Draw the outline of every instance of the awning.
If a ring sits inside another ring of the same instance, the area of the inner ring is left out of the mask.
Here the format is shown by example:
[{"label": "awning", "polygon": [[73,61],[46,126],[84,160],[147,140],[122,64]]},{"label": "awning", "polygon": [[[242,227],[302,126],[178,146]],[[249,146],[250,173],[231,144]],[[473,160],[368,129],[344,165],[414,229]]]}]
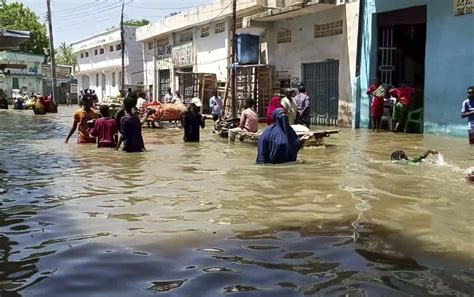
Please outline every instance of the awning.
[{"label": "awning", "polygon": [[246,19],[252,22],[272,22],[296,17],[315,13],[329,9],[337,6],[337,0],[313,0],[306,4],[303,4],[303,2],[294,4],[286,7],[273,9],[247,17]]},{"label": "awning", "polygon": [[5,29],[0,28],[0,50],[11,50],[18,49],[21,44],[30,38],[30,32],[26,31],[11,30]]}]

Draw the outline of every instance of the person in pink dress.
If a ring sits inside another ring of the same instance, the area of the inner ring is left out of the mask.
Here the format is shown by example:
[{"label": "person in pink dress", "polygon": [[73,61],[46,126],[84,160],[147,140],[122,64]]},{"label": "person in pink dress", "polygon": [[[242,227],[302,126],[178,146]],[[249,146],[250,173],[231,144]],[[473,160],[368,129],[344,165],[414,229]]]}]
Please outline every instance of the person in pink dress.
[{"label": "person in pink dress", "polygon": [[100,105],[99,110],[102,118],[95,120],[93,127],[89,129],[89,134],[94,137],[97,137],[98,147],[101,148],[114,148],[116,147],[118,131],[116,120],[110,116],[109,106],[105,105]]}]

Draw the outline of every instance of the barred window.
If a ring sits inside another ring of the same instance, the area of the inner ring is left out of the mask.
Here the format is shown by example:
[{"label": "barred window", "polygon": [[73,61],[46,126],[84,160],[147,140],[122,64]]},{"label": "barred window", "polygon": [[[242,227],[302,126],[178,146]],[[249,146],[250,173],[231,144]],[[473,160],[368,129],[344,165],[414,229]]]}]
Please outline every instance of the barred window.
[{"label": "barred window", "polygon": [[94,55],[98,55],[98,50],[96,48],[94,51]]},{"label": "barred window", "polygon": [[324,24],[316,24],[314,27],[314,36],[315,38],[319,38],[336,35],[344,33],[343,32],[343,20]]},{"label": "barred window", "polygon": [[291,30],[280,30],[282,31],[278,31],[277,36],[277,43],[287,43],[291,42]]},{"label": "barred window", "polygon": [[100,54],[104,54],[104,48],[100,48]]},{"label": "barred window", "polygon": [[243,17],[238,17],[236,20],[236,29],[239,29],[243,27]]},{"label": "barred window", "polygon": [[163,38],[158,40],[157,41],[157,47],[159,47],[168,46],[169,44],[169,38]]},{"label": "barred window", "polygon": [[81,52],[80,57],[83,58],[84,56],[83,52],[82,54]]},{"label": "barred window", "polygon": [[114,48],[112,44],[110,47],[109,45],[109,50],[110,52],[114,51]]},{"label": "barred window", "polygon": [[203,27],[201,30],[201,37],[206,37],[210,35],[209,28],[209,26],[205,26],[207,27]]},{"label": "barred window", "polygon": [[218,33],[224,32],[225,30],[225,22],[220,22],[222,23],[216,23],[215,27],[215,31],[216,35]]},{"label": "barred window", "polygon": [[179,43],[183,43],[193,41],[193,32],[191,31],[186,31],[188,32],[184,32],[179,35]]},{"label": "barred window", "polygon": [[116,50],[121,50],[122,46],[121,48],[121,44],[117,44],[116,46]]},{"label": "barred window", "polygon": [[85,52],[85,57],[89,57],[89,53],[87,52]]},{"label": "barred window", "polygon": [[148,50],[152,50],[153,48],[153,42],[148,42]]}]

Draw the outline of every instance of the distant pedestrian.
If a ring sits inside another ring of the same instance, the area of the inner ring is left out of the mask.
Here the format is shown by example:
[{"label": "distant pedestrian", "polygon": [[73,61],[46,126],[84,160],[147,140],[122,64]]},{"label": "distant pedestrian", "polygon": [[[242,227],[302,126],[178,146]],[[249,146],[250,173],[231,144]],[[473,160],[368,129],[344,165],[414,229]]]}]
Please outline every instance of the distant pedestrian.
[{"label": "distant pedestrian", "polygon": [[99,110],[102,117],[94,121],[94,126],[89,130],[89,134],[94,137],[97,137],[98,148],[115,148],[117,143],[116,139],[118,131],[117,125],[115,120],[110,115],[109,105],[100,105]]},{"label": "distant pedestrian", "polygon": [[84,94],[82,101],[83,107],[74,112],[73,118],[74,118],[73,124],[65,141],[67,143],[76,130],[77,128],[79,132],[77,141],[79,144],[94,143],[96,142],[95,138],[90,136],[88,131],[89,127],[88,126],[88,122],[98,118],[98,114],[91,109],[93,105],[93,100],[91,94]]},{"label": "distant pedestrian", "polygon": [[146,94],[144,92],[140,92],[138,96],[136,107],[137,110],[140,115],[144,114],[145,110],[145,105],[147,102],[146,98]]},{"label": "distant pedestrian", "polygon": [[310,101],[310,97],[307,95],[306,90],[303,84],[298,85],[298,93],[296,97],[295,96],[295,100],[297,107],[298,112],[297,123],[305,126],[309,128],[310,126],[311,120],[310,111],[311,113]]},{"label": "distant pedestrian", "polygon": [[116,148],[118,151],[123,141],[124,145],[123,151],[128,152],[141,152],[146,150],[144,144],[141,128],[141,124],[140,120],[137,115],[133,112],[136,102],[132,97],[128,97],[124,99],[124,111],[125,115],[120,119],[120,129],[119,127],[120,135],[119,140]]},{"label": "distant pedestrian", "polygon": [[218,90],[216,89],[213,97],[210,98],[209,104],[211,111],[212,117],[214,122],[216,122],[222,114],[222,103],[221,99],[218,95]]},{"label": "distant pedestrian", "polygon": [[281,108],[283,108],[281,102],[281,98],[279,95],[275,95],[277,96],[272,97],[269,105],[267,109],[267,124],[270,125],[274,123],[273,118],[273,113],[276,109]]},{"label": "distant pedestrian", "polygon": [[474,144],[474,86],[470,86],[467,90],[467,98],[463,103],[462,107],[461,116],[463,118],[468,118],[468,128],[469,142],[470,144]]},{"label": "distant pedestrian", "polygon": [[130,97],[128,96],[132,93],[132,89],[130,88],[128,88],[126,95],[125,93],[125,98]]},{"label": "distant pedestrian", "polygon": [[189,105],[187,110],[182,114],[182,118],[181,123],[184,130],[184,136],[183,138],[184,142],[200,142],[200,129],[205,129],[205,118],[200,113],[200,109],[202,105],[200,98],[193,98],[190,105]]},{"label": "distant pedestrian", "polygon": [[167,92],[163,98],[163,102],[166,103],[170,103],[172,101],[173,97],[172,91],[170,87],[169,89],[168,87]]},{"label": "distant pedestrian", "polygon": [[182,104],[183,102],[182,97],[181,99],[181,95],[179,91],[180,90],[177,90],[174,95],[171,101],[171,103],[176,104]]},{"label": "distant pedestrian", "polygon": [[69,92],[66,92],[65,97],[67,106],[70,106],[71,102],[71,100]]}]

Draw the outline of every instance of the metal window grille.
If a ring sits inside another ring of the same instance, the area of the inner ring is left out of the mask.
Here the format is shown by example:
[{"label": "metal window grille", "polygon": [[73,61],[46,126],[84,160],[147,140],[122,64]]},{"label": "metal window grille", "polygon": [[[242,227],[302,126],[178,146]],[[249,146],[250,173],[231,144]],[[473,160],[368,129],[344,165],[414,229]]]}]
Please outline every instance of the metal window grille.
[{"label": "metal window grille", "polygon": [[193,39],[193,32],[191,31],[186,31],[188,32],[184,32],[179,35],[179,43],[183,43],[192,41]]},{"label": "metal window grille", "polygon": [[100,50],[100,54],[104,54],[104,48],[101,48]]},{"label": "metal window grille", "polygon": [[157,47],[159,47],[168,46],[169,44],[169,38],[165,38],[157,40]]},{"label": "metal window grille", "polygon": [[87,52],[85,52],[85,57],[88,57],[89,55],[89,53]]},{"label": "metal window grille", "polygon": [[113,46],[109,46],[109,50],[110,52],[114,51],[114,47]]},{"label": "metal window grille", "polygon": [[81,52],[80,57],[83,58],[84,56],[83,52],[82,54]]},{"label": "metal window grille", "polygon": [[277,33],[277,43],[287,43],[291,42],[291,30],[282,30]]},{"label": "metal window grille", "polygon": [[243,17],[238,17],[236,20],[236,29],[244,28],[243,27]]},{"label": "metal window grille", "polygon": [[94,51],[94,55],[98,55],[98,50],[96,48]]},{"label": "metal window grille", "polygon": [[121,44],[117,44],[116,46],[116,50],[121,50]]},{"label": "metal window grille", "polygon": [[209,28],[207,25],[205,28],[204,26],[201,30],[201,37],[206,37],[210,35]]},{"label": "metal window grille", "polygon": [[153,42],[148,42],[148,50],[153,50]]},{"label": "metal window grille", "polygon": [[221,23],[216,23],[215,27],[215,31],[216,35],[218,33],[224,32],[225,30],[225,23],[223,22],[219,22]]},{"label": "metal window grille", "polygon": [[329,23],[321,24],[316,24],[314,27],[314,37],[316,38],[320,38],[329,36],[338,35],[343,33],[343,21],[341,20],[333,22]]}]

